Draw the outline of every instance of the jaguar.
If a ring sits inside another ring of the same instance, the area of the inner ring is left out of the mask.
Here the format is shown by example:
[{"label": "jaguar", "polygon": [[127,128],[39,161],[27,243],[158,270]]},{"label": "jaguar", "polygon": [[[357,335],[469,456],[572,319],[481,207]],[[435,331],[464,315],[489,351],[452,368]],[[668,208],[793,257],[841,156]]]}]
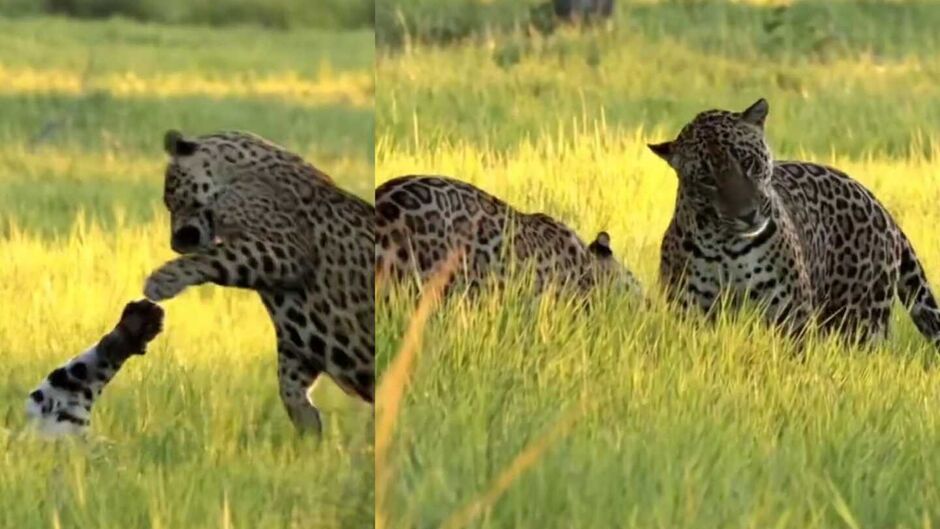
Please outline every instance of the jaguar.
[{"label": "jaguar", "polygon": [[859,344],[885,339],[895,296],[901,299],[921,333],[936,345],[940,345],[940,310],[912,244],[884,206],[862,184],[836,168],[811,162],[775,160],[764,133],[770,105],[763,97],[741,112],[716,109],[701,112],[672,140],[648,146],[678,174],[678,189],[672,218],[661,243],[660,278],[668,299],[685,308],[695,307],[713,315],[723,307],[754,303],[761,307],[766,318],[796,336],[802,336],[810,325],[827,333],[834,332]]},{"label": "jaguar", "polygon": [[368,202],[334,184],[333,179],[296,154],[252,133],[227,131],[189,138],[177,131],[167,131],[163,143],[169,158],[164,181],[164,201],[171,217],[170,247],[180,255],[157,268],[146,280],[144,295],[154,301],[169,300],[189,287],[208,283],[256,291],[265,307],[276,331],[280,397],[295,428],[303,434],[322,432],[321,414],[308,395],[320,375],[327,375],[349,394],[374,405],[374,209]]},{"label": "jaguar", "polygon": [[612,283],[626,286],[629,290],[640,291],[640,286],[633,274],[616,259],[611,249],[609,233],[602,232],[588,245],[567,225],[543,213],[524,213],[472,184],[444,176],[406,175],[385,182],[376,189],[376,265],[378,273],[400,278],[414,275],[422,283],[442,272],[450,256],[459,253],[458,264],[452,272],[451,288],[460,280],[471,291],[476,291],[488,280],[493,279],[502,284],[514,270],[530,267],[534,270],[535,289],[540,292],[551,283],[574,287],[585,293],[601,283]]}]

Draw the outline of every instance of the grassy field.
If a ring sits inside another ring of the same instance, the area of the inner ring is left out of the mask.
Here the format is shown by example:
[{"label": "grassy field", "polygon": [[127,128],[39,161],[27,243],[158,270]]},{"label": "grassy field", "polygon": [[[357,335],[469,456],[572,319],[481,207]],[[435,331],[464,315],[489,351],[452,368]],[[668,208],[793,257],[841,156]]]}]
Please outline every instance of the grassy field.
[{"label": "grassy field", "polygon": [[[394,292],[378,306],[377,339],[385,393],[379,393],[377,510],[380,527],[857,528],[940,527],[940,363],[902,311],[895,313],[891,339],[871,351],[846,349],[828,340],[813,341],[801,363],[784,341],[746,315],[712,324],[677,321],[657,299],[648,311],[617,295],[603,295],[590,313],[549,299],[535,303],[516,291],[470,303],[452,299],[423,322],[412,299]],[[526,210],[541,210],[559,217],[587,236],[602,228],[611,232],[614,249],[657,297],[658,244],[672,213],[676,176],[644,144],[671,138],[696,112],[710,108],[742,109],[762,95],[770,101],[769,139],[779,159],[797,158],[835,164],[865,183],[883,201],[912,240],[934,284],[940,288],[940,211],[940,44],[935,29],[940,19],[940,5],[924,2],[798,2],[786,10],[759,2],[623,2],[612,29],[597,32],[559,31],[549,36],[531,36],[517,23],[527,12],[521,2],[379,1],[379,26],[376,171],[378,183],[407,172],[449,174],[471,181]],[[401,403],[381,400],[404,390]]]},{"label": "grassy field", "polygon": [[121,17],[136,21],[169,24],[207,25],[215,27],[245,25],[284,29],[288,28],[351,29],[370,28],[374,22],[375,13],[373,0],[319,0],[312,2],[293,0],[223,0],[201,1],[179,0],[0,0],[0,12],[7,16],[29,17],[44,14],[71,16],[83,19],[105,19],[113,17]]},{"label": "grassy field", "polygon": [[0,443],[0,527],[153,527],[345,528],[370,526],[373,515],[373,458],[371,413],[326,384],[314,392],[326,412],[323,441],[297,438],[277,396],[273,330],[259,301],[249,293],[203,287],[168,303],[165,333],[154,342],[146,356],[132,360],[105,393],[93,416],[94,441],[81,444],[39,442],[23,433],[25,396],[52,368],[91,345],[114,324],[125,302],[139,297],[146,274],[169,257],[168,219],[161,203],[163,165],[162,134],[170,127],[195,135],[230,128],[251,130],[301,153],[353,191],[371,200],[373,181],[373,32],[277,32],[246,28],[222,30],[44,18],[0,21],[0,296],[4,301],[0,319]]}]

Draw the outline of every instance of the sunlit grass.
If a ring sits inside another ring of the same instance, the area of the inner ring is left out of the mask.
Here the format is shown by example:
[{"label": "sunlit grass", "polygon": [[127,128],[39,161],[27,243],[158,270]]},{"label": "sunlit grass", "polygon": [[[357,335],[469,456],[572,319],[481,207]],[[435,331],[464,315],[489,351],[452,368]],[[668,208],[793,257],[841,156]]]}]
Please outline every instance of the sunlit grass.
[{"label": "sunlit grass", "polygon": [[[557,125],[583,119],[594,121],[603,113],[610,125],[628,130],[662,128],[673,134],[697,112],[711,108],[742,109],[761,96],[770,101],[770,136],[776,148],[791,152],[803,147],[825,155],[830,148],[846,156],[859,157],[870,153],[902,159],[918,138],[928,149],[940,138],[940,85],[932,81],[940,72],[939,54],[927,51],[940,48],[931,20],[940,21],[940,10],[922,2],[873,3],[863,10],[848,2],[798,1],[793,13],[776,21],[770,9],[720,0],[703,4],[676,2],[620,5],[615,27],[609,31],[562,30],[550,36],[531,36],[522,31],[475,31],[472,37],[441,46],[413,46],[400,51],[379,49],[376,77],[381,80],[376,112],[380,138],[398,142],[413,135],[416,118],[424,141],[468,142],[495,150],[511,149],[519,141],[552,134]],[[434,2],[400,1],[406,15],[419,11],[415,4],[422,4],[433,21],[460,23]],[[496,1],[508,9],[514,2]],[[468,5],[473,2],[454,0],[453,4]]]},{"label": "sunlit grass", "polygon": [[13,94],[52,94],[75,95],[102,91],[115,97],[172,97],[207,96],[215,98],[238,97],[267,98],[277,99],[303,106],[313,106],[338,103],[359,106],[372,106],[374,79],[371,72],[331,72],[327,66],[319,75],[313,78],[291,71],[274,74],[253,74],[249,72],[239,72],[224,76],[220,75],[211,76],[190,72],[140,75],[132,71],[89,76],[87,72],[27,67],[5,67],[0,64],[0,95]]},{"label": "sunlit grass", "polygon": [[[6,233],[14,223],[24,230],[38,234],[60,236],[67,233],[76,216],[86,215],[107,228],[113,228],[115,208],[123,209],[127,226],[152,222],[155,209],[162,208],[163,176],[167,159],[156,139],[148,157],[123,148],[120,137],[108,135],[113,142],[105,148],[96,152],[73,148],[30,147],[26,145],[10,145],[0,149],[0,210],[4,215],[0,220],[0,235]],[[333,176],[339,185],[371,201],[373,185],[373,165],[359,156],[301,151],[302,155]]]},{"label": "sunlit grass", "polygon": [[236,527],[362,527],[372,518],[371,408],[353,401],[328,382],[318,386],[313,396],[324,409],[326,434],[322,441],[297,437],[277,397],[275,340],[272,327],[258,299],[252,293],[209,287],[197,288],[166,304],[165,332],[152,344],[146,356],[133,359],[107,389],[93,413],[94,440],[85,446],[59,446],[22,437],[24,397],[55,366],[90,346],[113,325],[127,300],[139,299],[142,282],[149,270],[169,257],[166,219],[160,216],[155,224],[104,231],[79,222],[66,240],[52,243],[15,229],[0,245],[5,264],[0,269],[0,294],[6,303],[0,323],[0,350],[3,354],[0,416],[8,433],[0,466],[0,508],[4,513],[2,527],[49,527],[57,516],[65,527],[108,527],[118,525],[181,527],[220,526],[225,511]]},{"label": "sunlit grass", "polygon": [[0,528],[144,527],[161,528],[368,528],[373,519],[373,411],[326,381],[312,391],[324,414],[324,438],[298,438],[278,397],[275,335],[256,293],[209,286],[196,288],[167,303],[165,328],[144,357],[131,359],[93,410],[91,441],[79,444],[42,442],[24,432],[24,398],[53,368],[86,349],[112,328],[126,301],[141,298],[145,276],[169,257],[169,220],[161,202],[166,156],[162,148],[162,134],[171,127],[195,135],[230,129],[250,130],[300,153],[353,192],[369,198],[373,185],[372,32],[281,32],[250,28],[217,29],[138,24],[124,20],[81,22],[45,17],[0,21],[0,295],[0,446]]},{"label": "sunlit grass", "polygon": [[[601,123],[560,124],[555,133],[517,142],[512,149],[490,149],[468,142],[446,143],[420,137],[429,127],[418,121],[413,137],[391,141],[385,137],[377,146],[377,182],[407,173],[449,174],[474,183],[526,211],[545,211],[563,220],[585,236],[603,228],[611,233],[614,249],[645,283],[654,303],[647,310],[621,295],[602,295],[588,312],[550,298],[532,302],[522,291],[445,304],[428,322],[400,410],[387,464],[395,472],[387,494],[385,527],[432,527],[447,523],[477,527],[815,527],[917,527],[940,516],[933,476],[940,468],[936,447],[940,439],[940,379],[935,352],[899,308],[894,317],[891,339],[870,351],[845,348],[829,339],[811,341],[804,360],[796,359],[792,346],[747,314],[710,325],[697,320],[681,321],[657,299],[658,244],[671,214],[676,185],[675,176],[644,144],[667,137],[665,131],[626,130]],[[816,155],[800,150],[785,155],[839,166],[866,184],[887,206],[912,240],[935,285],[939,285],[940,245],[934,227],[940,220],[940,152],[913,147],[907,159]],[[378,301],[377,330],[381,367],[394,360],[416,303],[395,289]],[[494,488],[531,444],[536,446],[579,402],[591,405],[494,499]]]},{"label": "sunlit grass", "polygon": [[[711,323],[679,319],[658,300],[659,245],[674,206],[676,177],[644,144],[672,138],[698,112],[713,108],[741,110],[761,96],[770,100],[767,137],[778,158],[832,163],[872,188],[912,240],[932,282],[940,288],[940,138],[938,6],[930,1],[619,1],[611,26],[596,32],[564,27],[547,36],[527,28],[529,3],[506,0],[399,0],[377,3],[377,182],[412,173],[444,174],[470,181],[525,211],[542,211],[563,220],[585,238],[602,229],[611,233],[613,249],[644,283],[653,299],[647,308],[616,293],[601,294],[589,310],[546,298],[534,301],[518,289],[469,301],[450,300],[427,321],[400,406],[385,468],[392,469],[380,510],[386,527],[573,528],[928,528],[940,524],[936,477],[940,468],[940,377],[936,354],[900,309],[894,315],[890,339],[870,350],[848,348],[825,338],[810,341],[803,357],[749,313]],[[379,367],[392,373],[417,303],[394,289],[377,303]],[[547,447],[532,459],[532,447]]]},{"label": "sunlit grass", "polygon": [[29,232],[57,236],[67,232],[73,219],[82,211],[109,228],[115,208],[125,209],[129,226],[152,221],[152,210],[160,206],[165,156],[162,146],[163,132],[174,128],[192,136],[233,129],[251,131],[303,155],[353,192],[369,198],[373,185],[373,43],[371,32],[266,31],[256,28],[217,30],[138,24],[125,21],[79,22],[47,17],[12,21],[0,17],[0,204],[0,237],[7,231],[10,220]]},{"label": "sunlit grass", "polygon": [[[65,149],[38,147],[31,150],[27,145],[9,146],[0,150],[0,182],[39,182],[51,180],[79,183],[85,182],[132,183],[148,182],[161,185],[167,159],[159,142],[161,134],[155,134],[152,156],[143,156],[133,152],[127,153],[122,151],[121,137],[111,137],[113,143],[103,152],[90,152],[77,149]],[[363,186],[373,171],[371,164],[359,157],[341,157],[315,152],[299,152],[302,156],[334,175],[335,179],[351,187]],[[193,134],[199,134],[203,131],[194,131]]]},{"label": "sunlit grass", "polygon": [[[673,131],[627,131],[601,124],[576,124],[560,125],[556,133],[532,141],[522,140],[509,152],[476,147],[471,142],[451,144],[418,141],[418,147],[409,147],[405,141],[393,148],[390,141],[380,140],[377,146],[376,184],[404,174],[440,174],[454,176],[473,183],[526,211],[546,212],[566,222],[585,238],[603,229],[611,233],[613,249],[648,283],[654,282],[658,261],[649,258],[658,254],[658,246],[672,213],[676,184],[675,173],[646,147],[647,143],[668,138]],[[913,147],[911,156],[903,161],[869,158],[860,160],[838,155],[816,156],[801,150],[779,155],[785,159],[806,159],[839,167],[868,186],[889,209],[914,243],[931,276],[940,279],[934,263],[940,266],[940,238],[935,237],[933,218],[940,218],[936,205],[940,201],[940,148],[925,154]]]}]

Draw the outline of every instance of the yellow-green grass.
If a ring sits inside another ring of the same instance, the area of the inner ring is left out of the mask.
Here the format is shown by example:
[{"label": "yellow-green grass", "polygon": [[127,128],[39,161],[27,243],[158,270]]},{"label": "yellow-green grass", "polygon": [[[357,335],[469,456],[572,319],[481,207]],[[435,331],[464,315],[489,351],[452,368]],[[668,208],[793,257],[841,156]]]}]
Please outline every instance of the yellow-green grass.
[{"label": "yellow-green grass", "polygon": [[[657,281],[660,241],[675,203],[676,176],[644,144],[672,138],[695,113],[710,108],[741,109],[763,95],[771,102],[766,133],[778,158],[832,163],[873,189],[912,240],[932,282],[940,288],[940,140],[937,40],[930,21],[940,20],[940,7],[924,2],[794,2],[776,31],[765,31],[774,12],[756,2],[621,2],[613,29],[596,32],[560,31],[549,37],[533,37],[466,14],[525,11],[508,1],[388,2],[413,29],[401,47],[380,50],[378,64],[376,182],[412,173],[446,174],[471,181],[523,210],[546,212],[568,223],[587,239],[602,228],[611,233],[614,251],[637,273],[653,299],[649,309],[617,294],[603,294],[588,312],[548,299],[533,301],[516,291],[467,302],[451,299],[429,319],[391,435],[387,461],[382,461],[378,511],[385,527],[601,527],[724,528],[937,527],[940,523],[940,373],[936,354],[898,306],[889,339],[872,350],[850,349],[828,339],[813,339],[799,361],[787,343],[746,313],[715,322],[681,321],[661,303]],[[381,381],[400,389],[406,378],[395,369],[416,301],[395,290],[376,307]],[[465,38],[442,39],[433,27],[467,26]]]},{"label": "yellow-green grass", "polygon": [[212,287],[198,287],[163,305],[167,312],[164,333],[153,342],[145,356],[132,359],[109,386],[92,414],[93,441],[81,444],[43,442],[24,433],[24,397],[51,369],[95,343],[112,326],[126,301],[139,298],[143,280],[155,264],[172,257],[167,248],[168,220],[160,213],[153,224],[125,226],[119,213],[113,231],[77,223],[67,237],[55,242],[15,229],[0,244],[5,263],[0,269],[0,295],[5,301],[0,326],[2,405],[4,451],[0,461],[0,507],[3,527],[54,527],[57,519],[63,527],[364,527],[372,518],[373,473],[371,408],[353,401],[329,384],[318,386],[314,397],[324,405],[325,435],[321,441],[297,437],[277,397],[275,339],[268,318],[255,294]]},{"label": "yellow-green grass", "polygon": [[[786,16],[778,27],[793,39],[778,41],[763,28],[772,21],[769,9],[718,0],[697,6],[680,6],[681,2],[646,2],[637,6],[623,5],[612,31],[561,31],[549,37],[528,37],[519,33],[480,32],[472,39],[448,46],[416,46],[402,50],[380,48],[377,69],[376,115],[379,139],[405,149],[418,136],[422,146],[439,142],[465,142],[495,150],[505,150],[524,140],[555,134],[559,126],[569,126],[574,121],[606,121],[610,126],[673,135],[697,112],[710,108],[742,109],[761,96],[771,101],[769,136],[775,149],[792,156],[802,148],[820,155],[907,157],[912,151],[929,152],[940,134],[940,56],[940,45],[935,28],[940,22],[940,5],[917,2],[874,2],[862,8],[850,2],[799,2],[807,16]],[[798,47],[830,34],[838,45],[824,53]],[[820,38],[802,34],[819,24],[827,30]],[[451,12],[438,7],[437,16],[451,21]],[[402,10],[418,1],[404,0]],[[496,0],[493,6],[512,3]],[[477,3],[455,0],[456,4]]]},{"label": "yellow-green grass", "polygon": [[[919,335],[902,309],[895,313],[891,338],[873,351],[849,350],[829,340],[811,341],[805,361],[796,361],[785,343],[747,315],[713,325],[679,321],[657,298],[658,241],[668,222],[675,191],[675,176],[644,145],[644,135],[602,129],[574,132],[522,145],[503,154],[463,145],[437,146],[418,152],[377,149],[380,182],[398,174],[430,172],[460,176],[528,211],[549,211],[587,237],[601,229],[611,232],[614,250],[637,273],[656,301],[649,310],[617,295],[605,296],[587,313],[565,303],[531,302],[520,291],[469,303],[450,303],[430,320],[392,440],[390,491],[381,512],[390,517],[387,527],[433,527],[486,494],[493,481],[527,444],[540,438],[573,409],[578,417],[496,503],[483,508],[470,527],[933,527],[940,518],[940,492],[935,477],[940,468],[940,375],[934,349]],[[939,221],[940,165],[922,158],[904,161],[854,160],[836,157],[820,159],[854,174],[882,199],[912,239],[931,278],[940,287],[940,242],[934,227]],[[378,299],[377,339],[381,371],[396,356],[415,301],[394,291],[392,297]]]},{"label": "yellow-green grass", "polygon": [[96,342],[114,324],[126,301],[140,298],[146,274],[169,258],[169,220],[161,202],[165,157],[162,134],[172,127],[194,135],[232,128],[255,132],[305,156],[351,191],[371,201],[373,183],[372,36],[369,31],[267,31],[256,28],[216,29],[137,24],[124,21],[82,22],[45,18],[0,21],[0,259],[0,393],[0,411],[3,453],[0,457],[0,527],[173,527],[347,528],[369,526],[373,516],[372,412],[327,382],[313,391],[324,408],[324,439],[298,438],[278,398],[274,332],[260,302],[253,293],[208,286],[195,289],[166,304],[166,328],[144,357],[131,359],[92,412],[92,441],[75,445],[42,441],[24,433],[24,398],[49,371]]}]

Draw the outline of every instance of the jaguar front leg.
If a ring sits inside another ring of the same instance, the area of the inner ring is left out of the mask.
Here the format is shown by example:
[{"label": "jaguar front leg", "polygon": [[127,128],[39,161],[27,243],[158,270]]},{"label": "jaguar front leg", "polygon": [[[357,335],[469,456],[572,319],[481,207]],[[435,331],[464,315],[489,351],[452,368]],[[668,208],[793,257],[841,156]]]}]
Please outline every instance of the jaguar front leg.
[{"label": "jaguar front leg", "polygon": [[279,348],[278,359],[278,375],[280,394],[281,399],[291,421],[299,433],[304,434],[312,433],[319,435],[322,431],[322,424],[319,410],[315,407],[310,398],[310,391],[314,383],[321,374],[321,369],[312,362],[304,362],[298,354],[287,345],[281,344]]},{"label": "jaguar front leg", "polygon": [[[257,290],[294,290],[302,288],[303,272],[295,262],[282,258],[263,244],[240,241],[215,247],[204,252],[184,255],[167,262],[152,273],[145,282],[144,295],[152,301],[161,301],[175,297],[188,287],[211,283],[219,285]],[[286,255],[285,251],[279,251],[280,255]]]},{"label": "jaguar front leg", "polygon": [[212,281],[215,275],[210,263],[203,259],[198,259],[193,256],[183,256],[166,263],[153,272],[146,280],[144,290],[144,296],[148,299],[154,301],[161,301],[173,298],[189,287],[203,284]]},{"label": "jaguar front leg", "polygon": [[695,265],[694,261],[689,261],[681,271],[670,271],[662,276],[666,283],[665,288],[666,299],[668,303],[680,309],[680,313],[687,314],[697,312],[714,319],[720,305],[718,302],[721,293],[718,283],[712,284],[705,282],[692,280],[703,275],[695,273]]}]

